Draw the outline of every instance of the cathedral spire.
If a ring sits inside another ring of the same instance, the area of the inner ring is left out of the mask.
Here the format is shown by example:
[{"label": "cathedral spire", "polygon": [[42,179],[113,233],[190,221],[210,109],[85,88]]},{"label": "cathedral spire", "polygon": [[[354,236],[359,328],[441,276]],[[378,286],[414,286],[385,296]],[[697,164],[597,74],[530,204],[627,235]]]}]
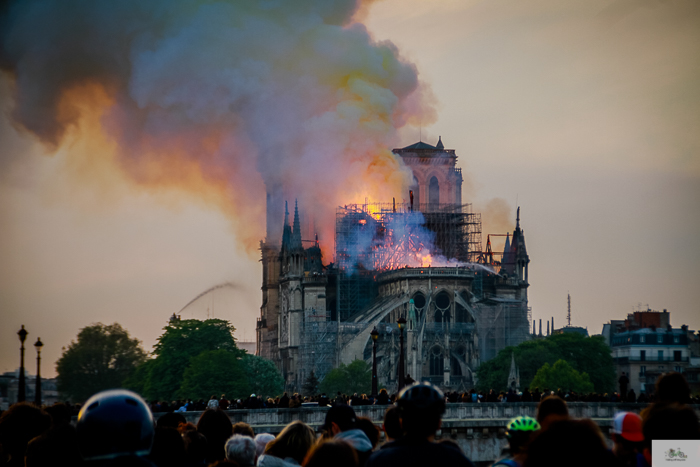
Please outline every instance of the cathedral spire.
[{"label": "cathedral spire", "polygon": [[292,237],[292,248],[302,248],[301,232],[298,207],[298,202],[299,201],[295,200],[295,207],[293,224]]},{"label": "cathedral spire", "polygon": [[441,140],[441,136],[439,136],[439,138],[438,142],[436,146],[436,148],[441,150],[444,149],[444,146]]},{"label": "cathedral spire", "polygon": [[285,215],[283,227],[282,248],[283,250],[287,250],[291,247],[292,233],[291,228],[289,224],[289,219],[288,204],[285,200]]},{"label": "cathedral spire", "polygon": [[514,353],[512,353],[511,367],[508,379],[508,389],[518,390],[520,385],[519,373],[519,369],[516,364],[514,357]]}]

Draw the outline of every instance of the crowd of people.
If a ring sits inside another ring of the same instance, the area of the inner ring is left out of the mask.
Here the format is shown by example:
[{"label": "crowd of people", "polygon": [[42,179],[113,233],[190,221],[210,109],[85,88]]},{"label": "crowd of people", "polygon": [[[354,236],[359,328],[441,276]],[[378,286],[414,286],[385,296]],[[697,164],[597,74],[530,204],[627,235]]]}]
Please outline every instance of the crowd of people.
[{"label": "crowd of people", "polygon": [[[41,409],[26,403],[15,404],[0,415],[0,466],[16,467],[59,466],[132,466],[161,467],[238,466],[282,467],[311,466],[356,467],[445,465],[472,467],[469,455],[452,437],[438,435],[450,396],[429,383],[416,383],[404,388],[395,398],[383,393],[387,405],[382,426],[355,413],[353,397],[338,396],[331,401],[319,432],[301,421],[293,421],[277,434],[257,433],[246,423],[232,423],[225,397],[210,397],[195,425],[177,410],[165,411],[155,421],[151,407],[136,394],[125,390],[112,390],[96,394],[81,407],[76,424],[72,423],[71,408],[63,403]],[[612,444],[610,448],[599,426],[590,419],[575,419],[570,416],[566,399],[556,394],[540,395],[536,418],[521,416],[510,420],[504,428],[508,446],[493,466],[521,467],[566,465],[581,466],[651,466],[651,441],[659,439],[700,439],[700,422],[694,409],[688,405],[691,401],[688,384],[682,374],[668,373],[657,381],[655,401],[638,414],[629,411],[616,414],[611,432]]]}]

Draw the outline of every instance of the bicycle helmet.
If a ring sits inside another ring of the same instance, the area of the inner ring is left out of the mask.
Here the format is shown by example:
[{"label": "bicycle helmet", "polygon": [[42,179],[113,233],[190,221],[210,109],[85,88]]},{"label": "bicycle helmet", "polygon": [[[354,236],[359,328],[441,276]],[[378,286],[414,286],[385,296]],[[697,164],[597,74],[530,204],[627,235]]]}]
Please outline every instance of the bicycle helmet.
[{"label": "bicycle helmet", "polygon": [[141,397],[133,392],[121,389],[104,391],[93,395],[84,405],[78,414],[77,429],[80,452],[84,460],[93,460],[112,459],[126,455],[145,456],[150,453],[155,430],[154,420],[150,410]]},{"label": "bicycle helmet", "polygon": [[510,420],[506,426],[505,434],[508,439],[513,438],[512,437],[522,433],[527,433],[536,431],[540,429],[540,425],[534,418],[527,416],[520,416]]},{"label": "bicycle helmet", "polygon": [[434,411],[442,415],[445,411],[445,398],[443,393],[439,388],[428,382],[417,382],[401,390],[398,400],[398,406],[403,410],[407,410],[416,409],[422,411]]}]

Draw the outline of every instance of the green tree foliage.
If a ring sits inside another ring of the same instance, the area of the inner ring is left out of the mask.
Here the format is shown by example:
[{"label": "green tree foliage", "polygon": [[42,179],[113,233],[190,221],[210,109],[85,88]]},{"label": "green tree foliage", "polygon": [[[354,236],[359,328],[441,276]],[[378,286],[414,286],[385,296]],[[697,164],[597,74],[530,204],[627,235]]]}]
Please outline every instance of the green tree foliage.
[{"label": "green tree foliage", "polygon": [[302,386],[303,395],[309,395],[309,396],[318,394],[319,386],[319,380],[315,374],[313,369]]},{"label": "green tree foliage", "polygon": [[192,358],[199,356],[202,352],[220,350],[231,353],[234,358],[242,358],[246,353],[237,348],[233,335],[235,328],[227,321],[216,319],[211,319],[203,321],[191,319],[171,322],[164,328],[164,332],[158,339],[153,351],[154,359],[144,368],[139,368],[136,376],[128,381],[131,388],[140,389],[142,393],[147,399],[170,400],[176,397],[183,383],[185,372],[190,365]]},{"label": "green tree foliage", "polygon": [[102,390],[122,387],[123,383],[135,370],[138,366],[146,361],[147,355],[141,346],[140,341],[131,338],[126,330],[116,323],[109,325],[99,323],[80,329],[76,341],[72,341],[56,363],[58,391],[64,396],[75,402],[83,402],[92,395]]},{"label": "green tree foliage", "polygon": [[351,394],[355,393],[362,394],[369,394],[371,391],[371,366],[363,360],[358,359],[347,365],[341,363],[339,367],[328,372],[321,383],[320,390],[329,395],[333,395],[339,392],[346,394]]},{"label": "green tree foliage", "polygon": [[219,397],[222,393],[234,399],[247,397],[251,392],[243,361],[236,353],[228,350],[202,351],[199,355],[190,358],[190,363],[184,372],[182,384],[177,395],[183,398],[208,399],[213,395]]},{"label": "green tree foliage", "polygon": [[546,388],[554,390],[560,389],[564,391],[574,391],[581,394],[593,392],[594,387],[589,378],[589,376],[586,372],[580,373],[573,368],[567,361],[560,359],[552,365],[545,363],[537,372],[531,384],[533,387]]},{"label": "green tree foliage", "polygon": [[276,367],[273,362],[264,358],[254,355],[246,354],[243,358],[243,365],[245,369],[250,390],[250,393],[261,394],[259,395],[274,397],[283,393],[284,385],[284,378]]},{"label": "green tree foliage", "polygon": [[537,387],[531,383],[539,369],[546,363],[552,365],[558,360],[562,359],[566,361],[577,371],[588,373],[590,380],[593,384],[595,391],[602,393],[612,391],[614,387],[615,373],[610,348],[606,345],[602,336],[585,337],[579,334],[570,333],[552,335],[542,339],[536,339],[522,343],[516,347],[508,347],[504,349],[494,358],[481,364],[477,370],[478,390],[505,390],[510,369],[511,361],[511,354],[515,355],[516,364],[519,365],[521,386]]}]

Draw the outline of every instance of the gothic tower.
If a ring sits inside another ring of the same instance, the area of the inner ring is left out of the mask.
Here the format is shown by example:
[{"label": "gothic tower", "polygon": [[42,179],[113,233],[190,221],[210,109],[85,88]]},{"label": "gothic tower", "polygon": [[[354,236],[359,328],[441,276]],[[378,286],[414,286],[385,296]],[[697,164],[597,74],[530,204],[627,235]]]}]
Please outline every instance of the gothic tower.
[{"label": "gothic tower", "polygon": [[406,165],[413,170],[414,182],[411,188],[416,209],[427,212],[437,210],[440,204],[449,204],[462,205],[462,179],[461,169],[456,167],[457,156],[454,149],[445,149],[440,137],[437,145],[433,146],[422,141],[403,148],[394,149],[393,152],[401,157]]}]

